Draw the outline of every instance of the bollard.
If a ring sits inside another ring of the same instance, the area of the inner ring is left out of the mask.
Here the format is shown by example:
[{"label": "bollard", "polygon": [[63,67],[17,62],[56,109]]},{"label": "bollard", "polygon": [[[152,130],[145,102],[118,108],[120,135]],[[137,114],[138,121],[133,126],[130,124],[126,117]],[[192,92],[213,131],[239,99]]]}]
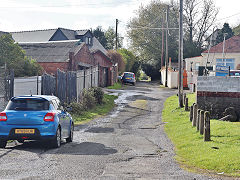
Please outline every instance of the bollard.
[{"label": "bollard", "polygon": [[195,127],[196,126],[197,114],[197,104],[194,103],[193,106],[193,115],[192,126]]},{"label": "bollard", "polygon": [[199,130],[201,135],[203,135],[204,131],[204,112],[202,109],[200,112],[199,126]]},{"label": "bollard", "polygon": [[211,141],[210,134],[210,114],[207,110],[204,114],[204,141]]},{"label": "bollard", "polygon": [[200,115],[201,110],[199,108],[197,111],[197,116],[196,123],[197,131],[199,131],[199,127]]},{"label": "bollard", "polygon": [[188,98],[186,96],[185,101],[185,111],[188,111]]},{"label": "bollard", "polygon": [[190,122],[194,121],[193,120],[193,106],[194,105],[190,106]]},{"label": "bollard", "polygon": [[184,93],[183,96],[183,102],[185,106],[186,93]]}]

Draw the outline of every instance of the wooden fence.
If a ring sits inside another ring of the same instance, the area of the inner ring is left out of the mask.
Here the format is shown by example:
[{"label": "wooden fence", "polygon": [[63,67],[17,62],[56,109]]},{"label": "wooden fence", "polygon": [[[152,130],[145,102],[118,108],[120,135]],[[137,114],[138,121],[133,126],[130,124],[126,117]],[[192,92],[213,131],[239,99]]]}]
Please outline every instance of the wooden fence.
[{"label": "wooden fence", "polygon": [[87,69],[73,72],[71,71],[68,72],[64,72],[60,70],[57,71],[56,76],[56,77],[46,74],[45,73],[42,77],[42,89],[41,94],[44,95],[56,95],[62,102],[66,102],[68,103],[74,101],[79,101],[83,89],[87,89],[91,87],[98,87],[99,85],[99,70],[98,66]]}]

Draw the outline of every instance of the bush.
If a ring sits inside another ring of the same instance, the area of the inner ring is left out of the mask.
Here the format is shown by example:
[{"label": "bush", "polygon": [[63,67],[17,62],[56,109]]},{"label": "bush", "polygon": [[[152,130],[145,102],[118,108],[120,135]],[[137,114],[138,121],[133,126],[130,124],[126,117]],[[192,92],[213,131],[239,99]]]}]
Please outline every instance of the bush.
[{"label": "bush", "polygon": [[79,115],[81,115],[84,110],[85,110],[83,104],[82,103],[72,102],[68,105],[72,108],[72,113]]},{"label": "bush", "polygon": [[104,93],[102,89],[103,88],[98,87],[94,87],[89,90],[94,92],[93,93],[95,99],[98,104],[102,104],[103,102]]},{"label": "bush", "polygon": [[64,105],[65,107],[70,106],[72,108],[72,112],[73,114],[82,115],[83,112],[90,109],[94,108],[96,105],[96,103],[101,104],[103,103],[104,93],[102,89],[98,87],[93,87],[95,88],[85,89],[83,90],[82,95],[81,102],[72,102],[68,105],[66,104]]},{"label": "bush", "polygon": [[85,109],[85,110],[90,109],[94,107],[95,107],[96,103],[96,100],[94,96],[94,91],[91,89],[88,90],[84,89],[82,95],[82,104]]}]

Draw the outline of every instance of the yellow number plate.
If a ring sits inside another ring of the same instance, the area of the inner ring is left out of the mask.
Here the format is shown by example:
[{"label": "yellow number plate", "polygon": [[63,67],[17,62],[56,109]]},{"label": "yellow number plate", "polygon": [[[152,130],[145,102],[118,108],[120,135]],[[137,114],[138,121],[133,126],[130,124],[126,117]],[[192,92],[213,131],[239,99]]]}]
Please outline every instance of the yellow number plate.
[{"label": "yellow number plate", "polygon": [[34,134],[35,133],[35,129],[15,129],[15,134]]}]

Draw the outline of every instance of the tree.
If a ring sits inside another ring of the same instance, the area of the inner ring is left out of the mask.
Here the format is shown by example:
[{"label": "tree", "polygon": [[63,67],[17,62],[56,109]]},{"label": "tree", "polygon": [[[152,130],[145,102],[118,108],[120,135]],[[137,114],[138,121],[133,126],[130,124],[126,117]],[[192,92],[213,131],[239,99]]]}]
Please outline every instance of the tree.
[{"label": "tree", "polygon": [[108,56],[115,65],[117,62],[118,66],[118,70],[119,74],[123,73],[125,70],[125,65],[122,55],[118,52],[114,50],[109,50],[107,56],[108,54]]},{"label": "tree", "polygon": [[[203,43],[204,39],[206,36],[209,29],[213,26],[214,22],[215,21],[219,10],[216,8],[213,0],[185,0],[184,5],[183,12],[184,10],[184,21],[186,25],[186,29],[187,29],[185,37],[185,44],[187,44],[186,48],[185,49],[185,57],[190,57],[194,55],[198,55],[200,54],[203,47]],[[193,47],[189,49],[188,47]]]},{"label": "tree", "polygon": [[[138,55],[140,59],[143,63],[142,68],[146,70],[145,73],[150,76],[153,80],[157,78],[153,76],[161,77],[159,71],[161,67],[161,57],[162,53],[161,49],[162,43],[162,29],[158,29],[160,28],[163,22],[165,25],[165,13],[167,8],[167,4],[160,2],[156,1],[152,1],[150,4],[144,7],[141,5],[136,14],[136,17],[131,20],[128,24],[129,29],[128,31],[128,35],[131,41],[130,44],[134,52]],[[178,57],[177,51],[178,49],[178,31],[175,29],[169,31],[169,56],[174,60],[172,61],[177,61]],[[174,28],[178,28],[178,13],[177,8],[171,8],[169,14],[169,27]]]},{"label": "tree", "polygon": [[122,55],[125,65],[125,71],[131,71],[132,67],[134,63],[137,59],[135,55],[130,51],[126,49],[121,49],[117,51]]},{"label": "tree", "polygon": [[223,42],[224,38],[224,34],[225,34],[225,38],[226,40],[232,37],[233,35],[234,37],[234,33],[233,31],[230,27],[228,23],[224,23],[223,28],[219,31],[217,36],[216,41],[217,44],[221,42]]},{"label": "tree", "polygon": [[[116,34],[115,33],[114,29],[111,27],[110,26],[106,32],[105,31],[105,35],[107,42],[106,46],[105,48],[109,50],[111,49],[115,49]],[[122,38],[118,32],[118,48],[121,48],[123,43],[123,36]]]},{"label": "tree", "polygon": [[137,79],[140,75],[140,71],[139,73],[141,63],[140,62],[137,56],[134,55],[132,51],[128,50],[123,48],[123,49],[118,50],[118,52],[122,55],[125,65],[125,71],[129,72],[133,72],[135,75]]},{"label": "tree", "polygon": [[101,26],[98,26],[97,28],[93,30],[93,34],[95,38],[96,37],[100,43],[101,43],[104,48],[108,47],[107,46],[107,40],[105,36],[105,32],[103,31]]},{"label": "tree", "polygon": [[8,69],[14,69],[15,73],[15,76],[30,76],[38,74],[36,73],[42,71],[42,68],[35,60],[27,58],[25,55],[25,53],[17,43],[15,43],[11,36],[12,35],[6,34],[8,35],[2,35],[0,38],[0,66],[4,66],[6,62],[6,64]]}]

